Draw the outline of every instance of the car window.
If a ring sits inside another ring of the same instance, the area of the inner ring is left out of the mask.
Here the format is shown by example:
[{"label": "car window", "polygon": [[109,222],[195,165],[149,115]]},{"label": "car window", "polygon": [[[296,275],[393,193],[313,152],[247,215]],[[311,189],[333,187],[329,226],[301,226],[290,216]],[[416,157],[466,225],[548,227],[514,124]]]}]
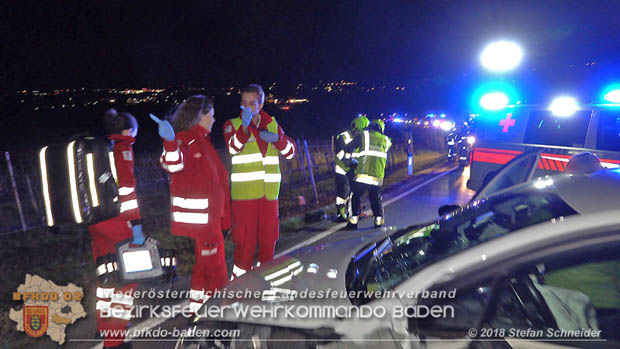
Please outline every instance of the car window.
[{"label": "car window", "polygon": [[620,110],[614,109],[612,110],[604,110],[599,113],[599,122],[597,138],[597,149],[602,150],[620,151]]},{"label": "car window", "polygon": [[483,186],[476,193],[472,200],[475,200],[490,196],[502,190],[513,186],[522,183],[529,181],[536,168],[537,161],[539,161],[539,156],[537,152],[533,151],[520,155],[501,167],[494,176],[488,180],[484,179]]},{"label": "car window", "polygon": [[582,110],[569,117],[561,117],[555,116],[549,111],[535,111],[531,112],[527,127],[524,142],[531,144],[539,144],[583,148],[591,114],[591,110]]},{"label": "car window", "polygon": [[[577,213],[554,194],[539,189],[524,193],[499,196],[473,203],[467,208],[432,224],[405,229],[394,234],[383,241],[364,248],[355,255],[347,271],[347,286],[350,290],[375,292],[393,288],[411,276],[421,268],[433,262],[472,247],[485,241],[496,238],[525,227],[558,217],[571,215]],[[371,299],[354,299],[353,303],[366,303]]]},{"label": "car window", "polygon": [[505,268],[495,277],[486,275],[482,281],[469,280],[464,276],[459,282],[463,287],[454,288],[456,284],[450,283],[431,289],[440,293],[444,290],[455,290],[456,297],[450,299],[422,300],[421,304],[430,308],[436,306],[453,310],[454,317],[416,319],[409,326],[422,334],[450,338],[450,331],[464,331],[469,328],[477,328],[479,338],[509,337],[517,331],[535,339],[563,340],[579,337],[570,333],[585,333],[581,338],[598,340],[605,339],[611,344],[620,344],[620,288],[620,258],[617,254],[618,245],[606,244],[604,248],[584,249],[581,244],[558,257],[552,256],[532,260],[507,273]]}]

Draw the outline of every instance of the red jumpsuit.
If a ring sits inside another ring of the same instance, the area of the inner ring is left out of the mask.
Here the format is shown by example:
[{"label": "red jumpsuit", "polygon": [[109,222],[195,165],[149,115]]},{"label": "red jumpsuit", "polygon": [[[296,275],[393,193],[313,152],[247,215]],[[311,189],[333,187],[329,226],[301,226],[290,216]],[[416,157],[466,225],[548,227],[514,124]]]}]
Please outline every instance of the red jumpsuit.
[{"label": "red jumpsuit", "polygon": [[224,241],[222,231],[230,228],[230,200],[228,174],[211,142],[209,131],[197,124],[189,130],[178,132],[174,141],[164,141],[164,150],[160,159],[163,168],[171,174],[170,184],[171,200],[171,223],[172,234],[191,237],[195,242],[195,253],[196,261],[192,273],[190,296],[190,310],[196,312],[207,298],[205,293],[223,287],[227,282]]},{"label": "red jumpsuit", "polygon": [[[141,224],[141,218],[135,189],[134,166],[132,144],[136,141],[133,137],[114,134],[107,137],[114,143],[113,151],[114,159],[113,169],[119,187],[120,215],[111,219],[89,226],[91,236],[93,256],[97,264],[98,257],[116,253],[116,243],[132,238],[132,225]],[[102,284],[98,281],[96,293],[97,327],[97,331],[125,329],[129,321],[131,313],[130,309],[133,304],[133,293],[137,286],[136,282],[122,287],[114,287]],[[117,337],[109,335],[105,338],[104,346],[117,346],[123,343],[124,337],[118,333]],[[107,272],[106,264],[97,265],[97,277]]]},{"label": "red jumpsuit", "polygon": [[[264,197],[258,199],[240,200],[232,200],[233,227],[232,236],[235,247],[233,277],[237,277],[242,275],[253,266],[255,252],[258,245],[258,263],[263,263],[273,259],[275,247],[279,234],[278,201],[276,196],[275,200]],[[252,123],[247,127],[249,135],[243,131],[242,127],[236,128],[230,120],[224,124],[224,136],[231,155],[243,153],[246,143],[255,141],[263,157],[265,157],[269,144],[260,138],[260,130],[267,130],[269,124],[277,121],[264,111],[260,111],[258,126]],[[281,127],[277,124],[277,130],[279,137],[278,141],[272,144],[285,159],[292,159],[297,151],[294,142],[285,135]],[[257,185],[263,186],[260,181]]]}]

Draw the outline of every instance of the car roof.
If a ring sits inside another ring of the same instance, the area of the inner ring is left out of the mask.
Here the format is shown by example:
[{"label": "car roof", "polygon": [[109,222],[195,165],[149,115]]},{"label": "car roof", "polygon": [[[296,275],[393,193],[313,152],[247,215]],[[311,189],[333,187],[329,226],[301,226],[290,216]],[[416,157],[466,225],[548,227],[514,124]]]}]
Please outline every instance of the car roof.
[{"label": "car roof", "polygon": [[620,169],[606,169],[592,173],[576,175],[568,174],[563,174],[550,177],[538,178],[526,183],[519,184],[505,190],[501,190],[496,194],[513,194],[530,192],[538,187],[543,190],[547,190],[557,195],[572,208],[580,214],[584,214],[600,212],[610,210],[620,210]]},{"label": "car roof", "polygon": [[581,214],[593,213],[611,210],[620,210],[620,172],[617,168],[613,170],[602,170],[588,174],[578,175],[563,175],[560,179],[554,181],[554,190],[568,205]]}]

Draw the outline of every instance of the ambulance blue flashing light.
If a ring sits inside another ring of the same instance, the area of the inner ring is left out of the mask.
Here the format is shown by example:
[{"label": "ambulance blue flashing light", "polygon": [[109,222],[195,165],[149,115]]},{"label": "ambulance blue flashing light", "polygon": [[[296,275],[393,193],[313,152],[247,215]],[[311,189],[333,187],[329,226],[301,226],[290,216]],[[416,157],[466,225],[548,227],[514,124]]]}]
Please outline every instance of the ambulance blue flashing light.
[{"label": "ambulance blue flashing light", "polygon": [[620,104],[620,89],[616,89],[608,92],[603,96],[604,100],[610,103],[616,104]]},{"label": "ambulance blue flashing light", "polygon": [[576,99],[572,97],[565,96],[561,96],[554,99],[548,109],[556,116],[565,117],[571,116],[579,109],[579,105]]},{"label": "ambulance blue flashing light", "polygon": [[480,98],[480,104],[484,109],[489,110],[500,110],[506,108],[508,105],[509,100],[507,94],[500,92],[491,92],[484,95]]}]

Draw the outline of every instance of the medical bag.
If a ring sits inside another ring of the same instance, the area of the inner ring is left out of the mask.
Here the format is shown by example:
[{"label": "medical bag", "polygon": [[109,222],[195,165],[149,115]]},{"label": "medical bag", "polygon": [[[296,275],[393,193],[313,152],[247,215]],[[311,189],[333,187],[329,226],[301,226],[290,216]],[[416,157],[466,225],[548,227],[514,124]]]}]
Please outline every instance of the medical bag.
[{"label": "medical bag", "polygon": [[116,180],[114,159],[110,144],[107,140],[90,137],[77,137],[66,143],[46,146],[39,150],[39,162],[41,183],[47,226],[57,226],[69,224],[82,224],[91,225],[118,216],[120,212],[120,205]]}]

